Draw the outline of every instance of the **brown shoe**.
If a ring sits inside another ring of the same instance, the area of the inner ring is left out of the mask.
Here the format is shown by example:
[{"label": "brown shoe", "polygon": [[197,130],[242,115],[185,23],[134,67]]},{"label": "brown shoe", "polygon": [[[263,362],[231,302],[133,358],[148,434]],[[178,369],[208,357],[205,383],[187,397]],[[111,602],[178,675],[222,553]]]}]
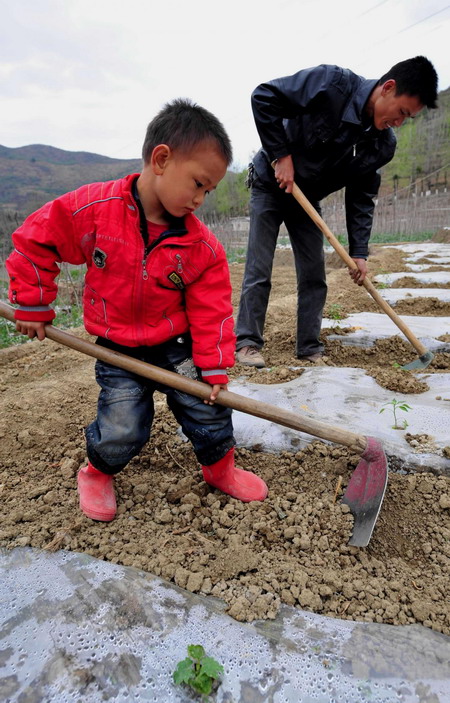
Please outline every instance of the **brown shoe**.
[{"label": "brown shoe", "polygon": [[317,362],[323,358],[323,354],[320,352],[318,352],[313,354],[304,356],[299,356],[298,359],[302,361],[309,361],[313,363]]},{"label": "brown shoe", "polygon": [[258,349],[254,346],[244,346],[236,352],[236,359],[240,364],[248,366],[253,366],[258,368],[262,368],[266,365],[264,359]]}]

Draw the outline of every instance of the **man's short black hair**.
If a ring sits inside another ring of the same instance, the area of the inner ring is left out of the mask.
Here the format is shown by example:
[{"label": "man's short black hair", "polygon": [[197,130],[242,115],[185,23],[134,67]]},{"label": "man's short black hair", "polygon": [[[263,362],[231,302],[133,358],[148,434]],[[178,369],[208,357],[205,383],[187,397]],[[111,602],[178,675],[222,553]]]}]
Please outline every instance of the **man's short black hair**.
[{"label": "man's short black hair", "polygon": [[178,98],[166,104],[148,125],[142,151],[144,163],[148,162],[154,148],[160,144],[166,144],[173,150],[188,152],[201,142],[208,141],[215,142],[218,152],[223,156],[228,166],[232,161],[232,148],[230,140],[222,124],[212,113],[188,99]]},{"label": "man's short black hair", "polygon": [[425,56],[416,56],[416,57],[397,63],[378,80],[378,85],[381,85],[390,79],[396,80],[396,95],[406,94],[410,96],[418,97],[421,103],[429,108],[436,108],[438,77],[435,69],[432,63]]}]

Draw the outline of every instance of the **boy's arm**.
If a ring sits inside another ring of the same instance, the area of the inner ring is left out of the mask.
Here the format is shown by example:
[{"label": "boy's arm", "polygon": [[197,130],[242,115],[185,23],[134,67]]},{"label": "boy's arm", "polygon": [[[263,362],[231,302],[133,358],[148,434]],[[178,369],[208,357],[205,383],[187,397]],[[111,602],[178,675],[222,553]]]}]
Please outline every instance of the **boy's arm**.
[{"label": "boy's arm", "polygon": [[227,368],[232,367],[234,363],[235,341],[233,311],[231,300],[231,286],[227,260],[222,246],[218,242],[209,263],[205,268],[199,278],[187,286],[185,293],[186,309],[193,346],[193,362],[202,372],[202,379],[213,386],[225,387],[228,382]]},{"label": "boy's arm", "polygon": [[73,222],[68,204],[69,194],[43,206],[43,207],[28,217],[20,227],[13,233],[12,238],[15,248],[6,261],[6,266],[10,279],[9,298],[12,303],[19,306],[15,313],[15,318],[21,322],[20,329],[23,333],[41,338],[43,331],[43,325],[49,322],[56,316],[50,305],[57,296],[57,285],[55,280],[60,271],[58,263],[65,261],[73,263],[82,263],[84,259],[75,240],[73,228]]}]

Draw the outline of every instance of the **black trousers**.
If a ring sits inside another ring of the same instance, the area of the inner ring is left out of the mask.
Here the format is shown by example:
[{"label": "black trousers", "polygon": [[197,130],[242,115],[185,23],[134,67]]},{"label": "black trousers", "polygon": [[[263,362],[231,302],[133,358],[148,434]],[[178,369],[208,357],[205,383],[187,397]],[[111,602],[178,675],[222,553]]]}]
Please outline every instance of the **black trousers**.
[{"label": "black trousers", "polygon": [[[252,185],[250,208],[250,225],[247,256],[236,327],[237,350],[249,344],[261,349],[264,343],[263,333],[270,292],[273,261],[280,226],[283,221],[288,231],[293,251],[297,277],[297,322],[296,353],[298,357],[323,351],[323,346],[319,340],[323,310],[327,292],[324,258],[323,234],[291,194],[279,189],[268,187],[255,175]],[[314,207],[320,212],[319,203],[313,202]]]}]

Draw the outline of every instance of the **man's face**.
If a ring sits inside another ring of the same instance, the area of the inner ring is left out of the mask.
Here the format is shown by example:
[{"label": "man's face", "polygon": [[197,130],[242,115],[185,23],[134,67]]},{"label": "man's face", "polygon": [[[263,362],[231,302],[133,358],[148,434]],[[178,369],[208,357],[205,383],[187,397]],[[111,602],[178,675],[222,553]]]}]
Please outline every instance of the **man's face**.
[{"label": "man's face", "polygon": [[378,96],[374,101],[373,122],[376,129],[381,130],[391,127],[400,127],[408,117],[414,118],[424,107],[420,100],[417,96],[411,96],[407,94],[396,95],[396,81],[391,79],[387,81],[381,86],[381,90]]}]

